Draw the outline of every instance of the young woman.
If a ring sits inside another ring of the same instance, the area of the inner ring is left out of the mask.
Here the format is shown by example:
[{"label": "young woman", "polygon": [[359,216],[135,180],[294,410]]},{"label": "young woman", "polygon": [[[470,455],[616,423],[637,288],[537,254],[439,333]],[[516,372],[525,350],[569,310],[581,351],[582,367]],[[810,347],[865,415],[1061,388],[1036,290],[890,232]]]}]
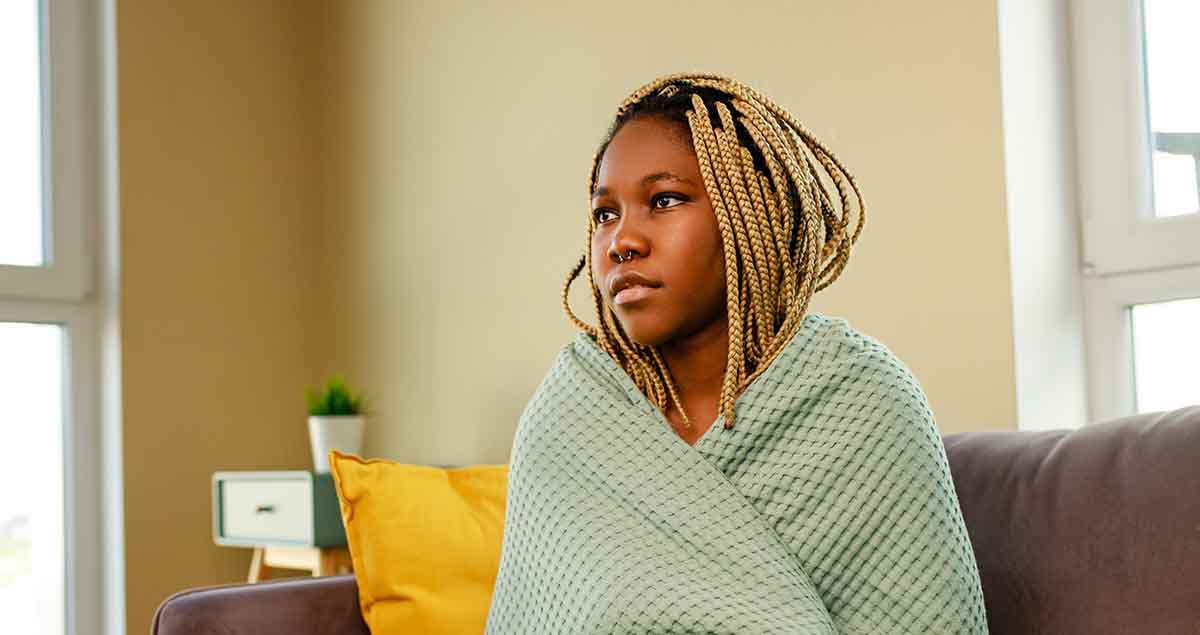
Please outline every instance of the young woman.
[{"label": "young woman", "polygon": [[[674,74],[652,81],[627,97],[591,164],[586,248],[562,291],[564,309],[581,333],[563,349],[521,416],[512,450],[503,548],[488,619],[487,633],[986,633],[986,620],[979,576],[933,415],[916,378],[882,343],[852,328],[845,319],[806,313],[810,297],[837,279],[863,226],[863,199],[844,165],[789,113],[751,88],[733,79],[711,74]],[[599,324],[593,327],[576,317],[566,301],[570,284],[586,267]]]}]

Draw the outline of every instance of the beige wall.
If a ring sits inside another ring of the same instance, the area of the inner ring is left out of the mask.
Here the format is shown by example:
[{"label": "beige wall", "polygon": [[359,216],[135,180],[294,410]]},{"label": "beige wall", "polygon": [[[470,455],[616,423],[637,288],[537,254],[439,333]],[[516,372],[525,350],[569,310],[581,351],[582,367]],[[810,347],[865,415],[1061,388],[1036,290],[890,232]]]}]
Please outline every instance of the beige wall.
[{"label": "beige wall", "polygon": [[[220,469],[296,469],[309,464],[300,387],[338,370],[373,399],[367,453],[419,463],[505,462],[518,415],[557,351],[573,334],[558,305],[561,285],[585,240],[587,162],[617,104],[629,90],[661,73],[692,69],[727,73],[757,86],[801,118],[846,160],[868,196],[868,226],[842,279],[815,299],[814,310],[843,316],[896,351],[922,380],[943,431],[1014,427],[1016,415],[995,3],[777,2],[781,9],[677,9],[644,2],[575,5],[414,2],[163,2],[118,1],[119,106],[128,622],[131,633],[143,629],[164,595],[189,586],[235,581],[245,574],[247,552],[211,546],[208,503],[210,473]],[[584,285],[577,282],[572,305],[589,320]]]},{"label": "beige wall", "polygon": [[122,0],[118,4],[118,36],[123,365],[125,517],[128,632],[147,632],[154,607],[169,593],[191,586],[243,580],[248,567],[248,551],[212,545],[209,504],[211,474],[220,469],[297,469],[309,464],[302,385],[318,381],[323,350],[322,301],[317,286],[316,165],[311,98],[311,24],[280,2],[170,2]]},{"label": "beige wall", "polygon": [[[377,412],[367,436],[370,452],[403,460],[453,463],[506,461],[518,415],[559,348],[573,335],[557,299],[564,275],[584,247],[587,163],[615,107],[628,91],[662,73],[693,69],[728,73],[760,88],[805,121],[848,163],[868,196],[868,224],[842,280],[815,298],[814,310],[848,317],[855,326],[883,341],[915,370],[944,432],[1015,427],[1012,327],[1003,177],[999,62],[995,3],[888,3],[861,0],[835,3],[775,3],[773,10],[710,2],[702,9],[681,10],[666,3],[618,2],[560,7],[548,3],[358,2],[326,5],[327,121],[327,287],[335,306],[333,359],[376,395]],[[591,316],[582,284],[577,283],[572,303],[581,316]]]}]

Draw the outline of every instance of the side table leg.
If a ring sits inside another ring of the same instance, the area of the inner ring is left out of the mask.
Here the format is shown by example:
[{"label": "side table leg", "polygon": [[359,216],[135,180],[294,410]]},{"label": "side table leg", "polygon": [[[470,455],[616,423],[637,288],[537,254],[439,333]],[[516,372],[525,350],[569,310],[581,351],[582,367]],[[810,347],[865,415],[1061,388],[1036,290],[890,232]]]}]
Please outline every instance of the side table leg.
[{"label": "side table leg", "polygon": [[270,568],[266,565],[264,556],[265,548],[260,546],[254,548],[253,554],[248,577],[248,583],[255,583],[268,578]]},{"label": "side table leg", "polygon": [[348,552],[345,548],[331,548],[327,549],[320,549],[318,563],[318,568],[314,572],[314,576],[323,576],[336,575],[350,572],[352,568]]}]

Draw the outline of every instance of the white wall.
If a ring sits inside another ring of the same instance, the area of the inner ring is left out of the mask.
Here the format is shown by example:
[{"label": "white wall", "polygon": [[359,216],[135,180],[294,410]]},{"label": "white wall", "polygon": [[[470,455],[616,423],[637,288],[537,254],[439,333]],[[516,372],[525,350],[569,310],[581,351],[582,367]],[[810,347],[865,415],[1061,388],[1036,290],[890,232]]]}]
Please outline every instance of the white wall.
[{"label": "white wall", "polygon": [[1084,316],[1077,205],[1067,11],[1065,1],[1005,0],[999,3],[1001,43],[1008,216],[1012,273],[1014,351],[1018,405],[1018,424],[1021,429],[1076,427],[1088,421],[1086,383]]},{"label": "white wall", "polygon": [[[572,330],[560,309],[559,292],[566,272],[585,246],[587,170],[592,153],[619,102],[633,89],[660,74],[689,69],[727,73],[757,87],[793,112],[836,151],[857,177],[867,197],[867,225],[842,279],[814,299],[813,310],[848,317],[856,327],[881,339],[911,366],[927,392],[942,431],[1015,428],[1017,417],[997,24],[995,3],[850,1],[831,3],[654,3],[619,1],[601,5],[560,3],[364,2],[323,4],[325,127],[325,287],[331,307],[332,362],[376,398],[366,438],[369,452],[408,461],[451,464],[506,461],[519,413]],[[591,316],[582,284],[572,299],[580,316]]]}]

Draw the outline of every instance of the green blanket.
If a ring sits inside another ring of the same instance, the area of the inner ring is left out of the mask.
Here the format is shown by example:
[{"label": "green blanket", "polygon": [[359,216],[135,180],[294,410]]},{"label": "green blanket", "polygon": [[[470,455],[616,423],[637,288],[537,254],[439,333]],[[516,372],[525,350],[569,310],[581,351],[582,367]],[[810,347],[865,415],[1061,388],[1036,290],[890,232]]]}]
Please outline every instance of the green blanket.
[{"label": "green blanket", "polygon": [[984,605],[976,562],[954,490],[943,446],[924,393],[910,371],[882,343],[853,329],[846,320],[810,313],[780,356],[736,399],[736,425],[726,430],[720,417],[692,447],[680,438],[619,365],[584,332],[564,347],[521,415],[512,451],[502,552],[486,629],[489,634],[572,633],[708,633],[744,635],[766,633],[986,633]]}]

